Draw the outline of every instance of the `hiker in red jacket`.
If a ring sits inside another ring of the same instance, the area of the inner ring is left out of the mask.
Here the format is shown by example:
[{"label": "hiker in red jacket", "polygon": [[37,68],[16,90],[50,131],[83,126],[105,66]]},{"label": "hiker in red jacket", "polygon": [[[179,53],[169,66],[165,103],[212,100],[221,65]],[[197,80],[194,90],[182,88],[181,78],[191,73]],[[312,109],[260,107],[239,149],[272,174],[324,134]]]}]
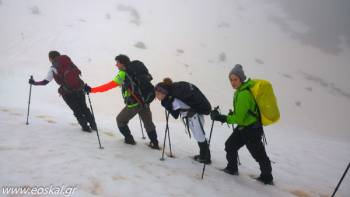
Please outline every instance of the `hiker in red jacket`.
[{"label": "hiker in red jacket", "polygon": [[58,92],[66,103],[72,110],[74,114],[82,128],[82,130],[86,132],[90,132],[97,129],[95,121],[89,109],[86,104],[84,90],[83,92],[84,83],[79,76],[81,72],[73,63],[68,56],[62,55],[56,51],[50,51],[48,55],[49,56],[49,60],[52,64],[45,79],[41,81],[36,81],[33,79],[29,79],[29,83],[33,85],[47,85],[53,78],[59,86]]}]

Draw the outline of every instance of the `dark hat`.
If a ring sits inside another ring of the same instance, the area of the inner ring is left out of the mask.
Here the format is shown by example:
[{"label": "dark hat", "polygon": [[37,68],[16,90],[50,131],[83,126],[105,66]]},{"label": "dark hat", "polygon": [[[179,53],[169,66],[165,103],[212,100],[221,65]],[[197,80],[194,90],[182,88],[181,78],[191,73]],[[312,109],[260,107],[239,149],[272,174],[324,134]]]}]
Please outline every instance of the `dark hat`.
[{"label": "dark hat", "polygon": [[168,95],[170,90],[170,87],[163,82],[158,83],[155,87],[155,91],[160,92],[166,95]]},{"label": "dark hat", "polygon": [[243,70],[242,65],[238,64],[237,63],[231,71],[230,70],[229,76],[231,76],[233,74],[239,77],[241,82],[244,82],[246,79],[246,77]]},{"label": "dark hat", "polygon": [[52,58],[52,60],[61,55],[60,54],[58,51],[50,51],[48,55],[51,60]]}]

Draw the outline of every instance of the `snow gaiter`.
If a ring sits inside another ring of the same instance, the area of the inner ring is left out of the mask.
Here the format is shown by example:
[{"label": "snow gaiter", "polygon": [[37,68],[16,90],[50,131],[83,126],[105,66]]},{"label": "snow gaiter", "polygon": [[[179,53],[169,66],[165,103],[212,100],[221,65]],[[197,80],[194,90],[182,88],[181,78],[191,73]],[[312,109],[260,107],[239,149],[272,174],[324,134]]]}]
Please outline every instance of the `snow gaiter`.
[{"label": "snow gaiter", "polygon": [[200,150],[200,159],[209,161],[211,160],[211,156],[209,148],[209,146],[206,140],[203,142],[198,142],[198,143]]}]

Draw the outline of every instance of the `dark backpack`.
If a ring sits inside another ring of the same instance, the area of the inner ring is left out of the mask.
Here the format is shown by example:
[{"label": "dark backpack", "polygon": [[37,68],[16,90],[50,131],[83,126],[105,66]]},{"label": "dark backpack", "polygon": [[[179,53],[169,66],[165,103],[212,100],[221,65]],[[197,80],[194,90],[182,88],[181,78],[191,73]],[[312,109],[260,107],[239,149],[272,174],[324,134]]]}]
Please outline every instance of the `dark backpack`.
[{"label": "dark backpack", "polygon": [[179,99],[192,108],[198,113],[207,115],[210,114],[211,110],[211,105],[207,98],[204,95],[196,86],[190,83],[181,81],[180,82],[176,82],[172,84],[171,91],[171,95],[174,97]]},{"label": "dark backpack", "polygon": [[142,102],[145,103],[149,104],[150,103],[154,100],[155,96],[154,86],[151,82],[153,78],[146,67],[141,61],[135,60],[136,61],[132,61],[126,65],[125,66],[126,68],[127,78],[129,78],[131,85],[133,93],[137,93],[137,95],[141,95]]},{"label": "dark backpack", "polygon": [[82,90],[84,84],[83,80],[80,79],[81,71],[74,64],[69,57],[65,55],[62,55],[54,59],[54,65],[57,71],[55,75],[55,79],[57,83],[61,85],[62,90],[66,93]]}]

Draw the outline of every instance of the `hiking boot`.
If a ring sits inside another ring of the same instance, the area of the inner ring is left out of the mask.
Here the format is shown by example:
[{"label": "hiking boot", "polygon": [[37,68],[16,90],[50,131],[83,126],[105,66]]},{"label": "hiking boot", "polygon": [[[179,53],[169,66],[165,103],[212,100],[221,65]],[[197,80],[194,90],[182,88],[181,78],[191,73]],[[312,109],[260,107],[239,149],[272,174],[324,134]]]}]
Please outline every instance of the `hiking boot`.
[{"label": "hiking boot", "polygon": [[273,178],[271,174],[267,175],[260,175],[260,176],[256,178],[256,180],[266,185],[271,185],[275,184],[273,182]]},{"label": "hiking boot", "polygon": [[194,160],[200,163],[209,164],[207,165],[211,164],[211,159],[210,158],[206,159],[205,158],[201,158],[200,155],[195,155],[193,158]]},{"label": "hiking boot", "polygon": [[124,142],[124,143],[132,145],[136,145],[136,143],[132,135],[128,136],[130,137],[125,137]]},{"label": "hiking boot", "polygon": [[155,149],[159,150],[160,148],[158,144],[159,143],[156,143],[150,142],[148,146],[153,149]]},{"label": "hiking boot", "polygon": [[90,128],[91,127],[85,126],[83,128],[82,126],[82,131],[87,132],[92,132]]},{"label": "hiking boot", "polygon": [[227,167],[221,170],[226,173],[231,175],[238,176],[239,174],[238,170],[234,170]]},{"label": "hiking boot", "polygon": [[96,123],[90,123],[90,126],[92,130],[97,131],[97,127]]}]

